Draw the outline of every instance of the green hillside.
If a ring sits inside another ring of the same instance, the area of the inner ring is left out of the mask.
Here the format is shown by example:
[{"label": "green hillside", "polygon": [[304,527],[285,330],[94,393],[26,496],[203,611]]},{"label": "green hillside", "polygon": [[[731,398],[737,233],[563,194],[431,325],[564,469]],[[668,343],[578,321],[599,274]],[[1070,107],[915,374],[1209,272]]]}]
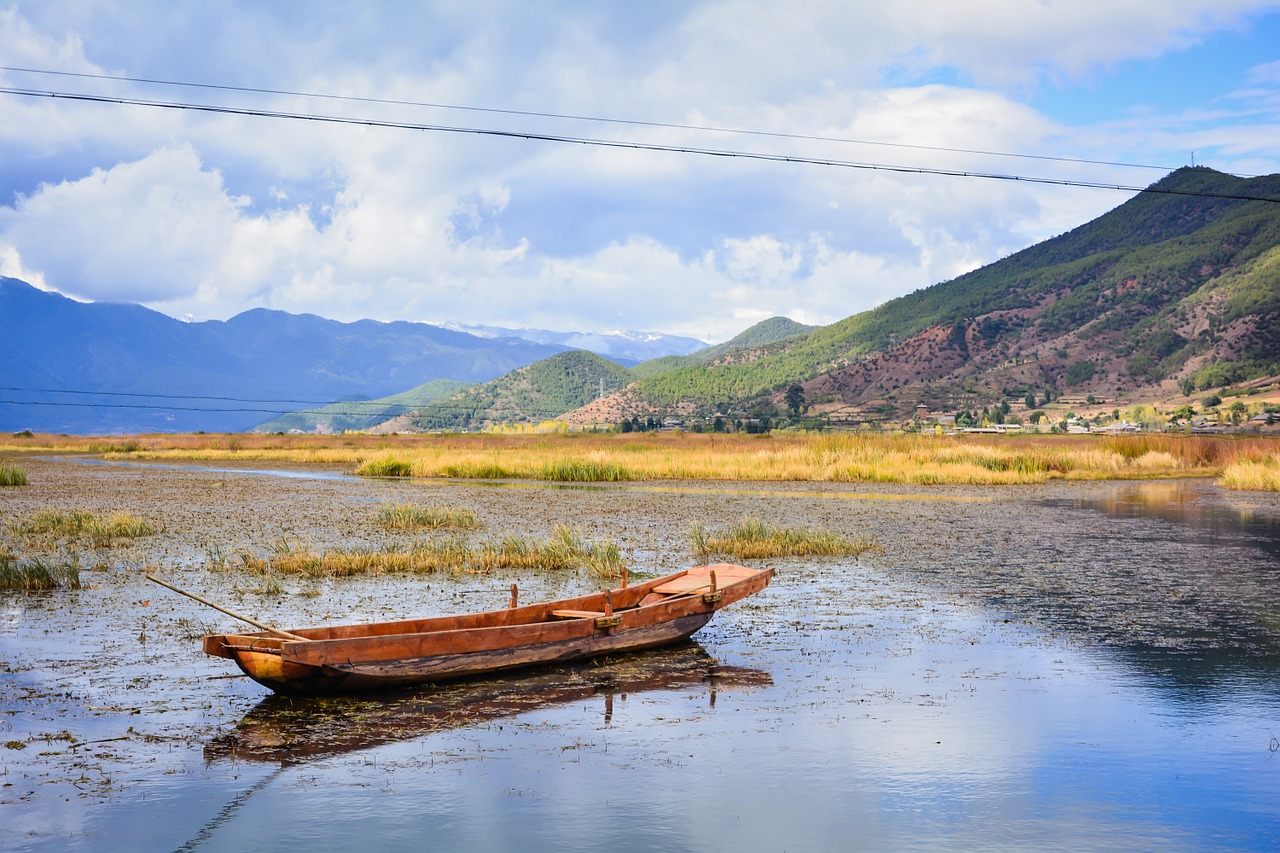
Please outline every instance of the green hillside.
[{"label": "green hillside", "polygon": [[[1059,352],[1088,339],[1096,346],[1116,346],[1135,361],[1131,370],[1117,368],[1133,386],[1176,377],[1194,356],[1209,352],[1216,342],[1211,335],[1189,334],[1176,328],[1196,303],[1213,305],[1213,322],[1220,325],[1248,315],[1250,328],[1243,345],[1228,352],[1228,362],[1244,364],[1238,375],[1271,371],[1280,349],[1274,314],[1277,289],[1275,247],[1280,244],[1280,204],[1182,194],[1202,192],[1280,197],[1280,176],[1244,180],[1197,167],[1177,171],[1151,187],[1163,192],[1143,193],[1096,220],[978,270],[891,301],[878,308],[770,346],[756,361],[690,365],[644,376],[632,391],[648,405],[664,410],[682,404],[709,410],[771,394],[790,383],[806,381],[899,350],[909,359],[908,342],[930,328],[947,327],[976,382],[988,366],[977,356],[997,349],[1002,357],[1060,338]],[[841,386],[849,403],[864,397],[853,379]],[[1034,378],[1043,385],[1062,381],[1050,370]],[[944,379],[950,374],[940,372],[929,378]]]},{"label": "green hillside", "polygon": [[712,346],[684,356],[671,356],[647,361],[631,368],[633,375],[639,379],[706,364],[730,352],[758,348],[810,332],[819,327],[805,325],[785,317],[773,317],[755,324],[724,343]]},{"label": "green hillside", "polygon": [[299,431],[306,432],[340,433],[349,430],[364,430],[436,400],[459,392],[471,386],[467,383],[448,380],[435,380],[401,393],[372,400],[342,402],[315,409],[289,413],[257,426],[250,431],[264,433]]},{"label": "green hillside", "polygon": [[624,387],[634,379],[627,369],[587,351],[570,351],[548,358],[420,408],[413,420],[413,427],[426,430],[463,428],[493,423],[532,423],[556,418],[597,398],[603,388],[606,394]]}]

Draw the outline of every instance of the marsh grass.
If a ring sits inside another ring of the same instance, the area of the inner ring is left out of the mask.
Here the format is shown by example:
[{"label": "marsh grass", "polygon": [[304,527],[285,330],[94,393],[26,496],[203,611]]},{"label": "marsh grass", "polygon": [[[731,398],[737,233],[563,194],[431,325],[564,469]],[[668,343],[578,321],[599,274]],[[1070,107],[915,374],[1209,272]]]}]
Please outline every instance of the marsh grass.
[{"label": "marsh grass", "polygon": [[228,567],[228,559],[221,547],[217,542],[211,541],[205,545],[205,559],[204,564],[206,569],[213,571],[226,571]]},{"label": "marsh grass", "polygon": [[491,480],[510,479],[517,476],[512,471],[495,462],[478,460],[446,465],[441,469],[441,476],[456,479],[470,479]]},{"label": "marsh grass", "polygon": [[383,505],[379,512],[379,522],[384,528],[394,530],[447,529],[473,530],[480,526],[473,510],[435,505],[423,506],[408,504]]},{"label": "marsh grass", "polygon": [[24,561],[20,561],[7,554],[0,554],[0,590],[40,591],[56,589],[81,589],[79,561],[74,558],[55,563],[36,558]]},{"label": "marsh grass", "polygon": [[106,518],[85,510],[43,510],[28,518],[10,523],[10,528],[15,535],[35,539],[87,541],[95,548],[111,547],[117,540],[137,538],[156,534],[159,530],[155,525],[128,512],[117,512]]},{"label": "marsh grass", "polygon": [[741,559],[806,556],[852,556],[857,560],[864,552],[882,550],[873,538],[849,537],[827,529],[779,528],[767,524],[757,518],[746,517],[734,527],[721,533],[713,534],[697,523],[689,529],[695,559],[706,560],[719,556],[730,556]]},{"label": "marsh grass", "polygon": [[263,587],[257,591],[259,594],[266,595],[276,596],[284,594],[285,589],[281,580],[278,575],[273,572],[268,571],[263,574]]},{"label": "marsh grass", "polygon": [[540,469],[538,479],[556,482],[621,482],[639,479],[632,472],[615,462],[599,459],[561,459],[545,463]]},{"label": "marsh grass", "polygon": [[356,474],[369,477],[400,478],[413,476],[413,464],[398,458],[376,458],[361,462],[356,469]]},{"label": "marsh grass", "polygon": [[407,547],[398,547],[314,550],[310,545],[283,541],[276,544],[268,556],[258,557],[242,552],[243,565],[250,571],[316,579],[400,573],[422,574],[440,571],[484,573],[500,569],[522,569],[546,571],[559,571],[585,567],[598,576],[617,576],[622,564],[619,547],[613,543],[586,542],[572,529],[561,525],[547,542],[540,543],[515,535],[485,541],[474,547],[459,535],[442,540],[420,540]]},{"label": "marsh grass", "polygon": [[1273,456],[1256,459],[1241,460],[1227,467],[1222,474],[1221,483],[1224,487],[1239,490],[1270,491],[1280,491],[1280,453]]},{"label": "marsh grass", "polygon": [[1148,434],[1133,436],[1004,436],[835,433],[758,436],[664,433],[633,434],[340,436],[136,436],[127,440],[91,442],[83,438],[41,435],[0,446],[25,451],[37,448],[102,452],[131,458],[205,460],[229,458],[345,465],[364,476],[439,478],[548,480],[558,482],[617,482],[634,480],[789,481],[980,485],[1033,484],[1061,478],[1083,480],[1219,476],[1234,464],[1280,453],[1280,438]]},{"label": "marsh grass", "polygon": [[592,543],[584,559],[587,567],[594,576],[602,578],[620,578],[625,564],[620,547],[614,542]]},{"label": "marsh grass", "polygon": [[106,455],[110,454],[129,455],[142,449],[142,445],[137,440],[127,439],[120,441],[96,442],[88,445],[87,452]]},{"label": "marsh grass", "polygon": [[175,631],[179,638],[185,640],[197,640],[205,636],[218,633],[218,624],[185,617],[181,617],[176,620]]},{"label": "marsh grass", "polygon": [[0,466],[0,486],[24,486],[28,485],[28,480],[26,470],[16,465],[8,463],[2,463]]},{"label": "marsh grass", "polygon": [[413,476],[482,479],[526,479],[559,482],[613,482],[670,480],[798,481],[930,485],[989,485],[1036,484],[1058,479],[1113,479],[1215,476],[1237,459],[1280,448],[1279,440],[1169,435],[1117,436],[955,436],[842,433],[809,435],[777,435],[764,442],[755,437],[682,434],[514,437],[510,436],[448,436],[408,449],[383,452],[386,458],[409,466]]}]

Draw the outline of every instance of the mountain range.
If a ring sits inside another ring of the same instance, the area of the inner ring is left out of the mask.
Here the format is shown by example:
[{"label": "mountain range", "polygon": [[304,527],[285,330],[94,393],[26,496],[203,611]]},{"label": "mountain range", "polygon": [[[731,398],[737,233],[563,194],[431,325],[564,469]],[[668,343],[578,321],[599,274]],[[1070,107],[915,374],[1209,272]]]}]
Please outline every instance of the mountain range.
[{"label": "mountain range", "polygon": [[570,331],[566,332],[541,329],[499,327],[480,325],[449,323],[442,326],[486,338],[515,338],[543,344],[557,345],[570,349],[588,351],[625,366],[630,366],[671,355],[687,355],[707,348],[709,344],[698,339],[661,333],[618,330],[590,333]]},{"label": "mountain range", "polygon": [[[423,323],[362,321],[350,323],[257,308],[223,321],[184,322],[136,304],[81,303],[16,279],[0,277],[0,429],[80,434],[155,432],[243,431],[279,415],[337,400],[343,412],[379,416],[354,419],[361,427],[460,387],[492,379],[569,349],[565,344],[527,340],[516,336],[480,336]],[[652,342],[655,354],[686,351],[687,339],[672,338],[675,349],[663,349],[659,341]],[[363,401],[404,394],[383,412]],[[339,430],[357,425],[329,420],[326,427]],[[316,427],[315,419],[302,418],[297,424]]]},{"label": "mountain range", "polygon": [[[1280,175],[1240,179],[1201,167],[1179,169],[1099,218],[979,269],[820,328],[774,317],[713,348],[691,339],[614,335],[610,341],[576,334],[470,327],[488,337],[417,323],[348,323],[255,309],[223,322],[185,324],[136,305],[84,305],[11,279],[0,279],[0,369],[5,377],[0,427],[77,432],[219,429],[453,429],[558,419],[581,424],[724,415],[749,419],[785,413],[798,384],[806,412],[836,424],[901,420],[922,404],[935,412],[1021,401],[1076,399],[1103,405],[1184,400],[1209,391],[1280,391]],[[655,342],[668,351],[636,363],[623,347]],[[289,402],[306,411],[274,419]],[[310,400],[345,401],[325,409],[306,405]]]},{"label": "mountain range", "polygon": [[828,326],[706,359],[698,355],[663,359],[661,371],[638,365],[632,385],[567,417],[580,422],[608,422],[650,414],[710,415],[728,411],[772,415],[785,410],[786,389],[799,383],[809,412],[843,424],[904,419],[919,405],[942,412],[1034,398],[1093,400],[1098,404],[1186,400],[1196,393],[1236,387],[1253,392],[1280,393],[1280,175],[1241,179],[1205,168],[1179,169],[1098,219],[962,276],[907,295]]}]

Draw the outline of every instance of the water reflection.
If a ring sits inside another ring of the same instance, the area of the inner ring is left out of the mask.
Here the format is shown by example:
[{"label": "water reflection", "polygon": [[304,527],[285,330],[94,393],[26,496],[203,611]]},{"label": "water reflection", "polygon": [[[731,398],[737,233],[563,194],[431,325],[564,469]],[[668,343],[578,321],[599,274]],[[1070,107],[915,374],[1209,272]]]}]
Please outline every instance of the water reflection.
[{"label": "water reflection", "polygon": [[88,457],[72,457],[68,460],[60,457],[40,457],[46,461],[68,461],[85,465],[162,470],[185,471],[304,480],[341,481],[348,480],[358,480],[362,478],[351,474],[307,468],[272,468],[272,469],[219,467],[184,464],[125,461]]},{"label": "water reflection", "polygon": [[1191,528],[1199,534],[1196,541],[1210,545],[1244,542],[1280,559],[1280,517],[1253,505],[1224,502],[1221,490],[1202,482],[1181,480],[1131,484],[1111,494],[1095,497],[1045,502],[1051,505],[1069,505],[1078,509],[1096,510],[1116,519],[1154,518]]},{"label": "water reflection", "polygon": [[1010,567],[978,582],[999,605],[1121,651],[1126,662],[1157,684],[1192,702],[1221,701],[1237,689],[1280,690],[1280,621],[1275,606],[1280,597],[1280,506],[1266,496],[1238,497],[1202,481],[1128,483],[1078,497],[1049,499],[1040,503],[1051,512],[1043,543]]},{"label": "water reflection", "polygon": [[598,699],[604,725],[610,724],[615,703],[637,693],[698,687],[705,691],[707,705],[714,707],[718,690],[771,686],[771,676],[762,670],[720,665],[701,645],[689,643],[671,648],[467,682],[430,686],[406,693],[307,699],[270,695],[248,712],[231,731],[205,745],[205,760],[210,762],[228,758],[287,764],[407,740],[571,702]]}]

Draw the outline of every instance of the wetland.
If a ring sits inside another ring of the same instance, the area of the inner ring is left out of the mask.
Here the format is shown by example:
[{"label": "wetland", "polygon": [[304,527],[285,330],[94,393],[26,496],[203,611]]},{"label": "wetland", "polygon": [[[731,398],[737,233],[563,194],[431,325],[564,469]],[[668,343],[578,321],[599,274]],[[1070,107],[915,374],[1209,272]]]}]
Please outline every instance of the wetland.
[{"label": "wetland", "polygon": [[[582,850],[1239,849],[1275,849],[1280,823],[1280,493],[1228,491],[1209,480],[1062,481],[1010,486],[678,481],[556,485],[538,482],[355,478],[342,465],[262,461],[183,464],[105,461],[95,455],[22,456],[28,484],[0,490],[1,553],[79,562],[80,588],[0,592],[0,846],[7,850],[344,850]],[[579,594],[610,583],[588,568],[502,568],[342,577],[267,576],[248,567],[286,546],[314,549],[403,548],[424,537],[550,540],[565,526],[585,542],[613,544],[632,573],[658,575],[694,564],[692,531],[728,529],[750,517],[780,528],[818,528],[879,546],[853,555],[744,560],[778,569],[769,589],[720,613],[688,644],[661,651],[378,696],[307,700],[277,698],[199,648],[201,635],[240,628],[232,619],[146,582],[145,570],[283,628],[502,608],[515,582],[523,602]],[[17,524],[48,510],[132,514],[156,531],[103,546],[22,538]],[[445,506],[473,513],[475,529],[438,532],[387,529],[378,516],[393,505]]]}]

